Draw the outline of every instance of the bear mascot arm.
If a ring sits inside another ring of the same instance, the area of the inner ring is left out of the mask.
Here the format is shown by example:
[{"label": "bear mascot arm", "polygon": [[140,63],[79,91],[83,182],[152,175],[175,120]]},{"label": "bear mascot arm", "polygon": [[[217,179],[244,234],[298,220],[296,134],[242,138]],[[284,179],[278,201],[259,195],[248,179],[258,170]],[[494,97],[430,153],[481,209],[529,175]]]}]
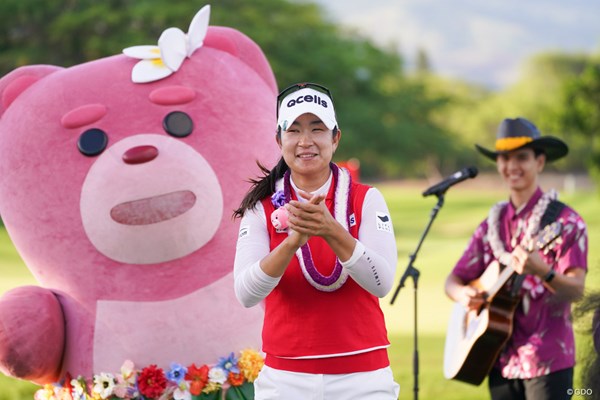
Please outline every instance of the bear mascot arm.
[{"label": "bear mascot arm", "polygon": [[6,293],[0,300],[0,370],[5,374],[38,383],[44,383],[56,381],[59,375],[65,339],[63,311],[55,294],[49,290],[35,286],[27,286],[14,289]]}]

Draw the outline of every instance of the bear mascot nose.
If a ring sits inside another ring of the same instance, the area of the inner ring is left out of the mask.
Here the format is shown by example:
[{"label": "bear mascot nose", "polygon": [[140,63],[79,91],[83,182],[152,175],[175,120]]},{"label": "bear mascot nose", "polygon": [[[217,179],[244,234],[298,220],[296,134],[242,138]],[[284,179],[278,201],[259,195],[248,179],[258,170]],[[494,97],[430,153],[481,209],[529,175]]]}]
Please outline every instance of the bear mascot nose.
[{"label": "bear mascot nose", "polygon": [[159,153],[157,148],[148,144],[143,146],[137,146],[130,149],[125,152],[122,157],[123,161],[127,164],[140,164],[145,163],[151,161],[157,157]]}]

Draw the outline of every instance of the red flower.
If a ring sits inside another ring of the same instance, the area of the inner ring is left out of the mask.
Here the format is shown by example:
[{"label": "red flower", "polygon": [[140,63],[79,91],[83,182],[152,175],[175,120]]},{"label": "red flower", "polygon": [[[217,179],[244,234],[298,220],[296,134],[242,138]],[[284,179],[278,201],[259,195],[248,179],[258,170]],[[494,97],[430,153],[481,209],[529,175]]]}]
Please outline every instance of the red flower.
[{"label": "red flower", "polygon": [[67,372],[65,376],[65,380],[63,386],[65,388],[70,392],[72,391],[72,386],[71,382],[72,378],[69,372]]},{"label": "red flower", "polygon": [[163,393],[167,384],[167,380],[162,369],[153,364],[143,369],[138,376],[138,386],[141,394],[144,396],[152,399],[157,398]]},{"label": "red flower", "polygon": [[237,373],[229,372],[228,379],[229,383],[233,386],[241,386],[244,382],[244,378],[243,374],[239,373]]},{"label": "red flower", "polygon": [[190,381],[190,393],[195,396],[200,395],[202,390],[206,385],[208,381],[208,376],[209,368],[206,364],[199,368],[195,364],[191,364],[193,365],[188,366],[188,371],[185,376],[185,380]]},{"label": "red flower", "polygon": [[71,380],[74,378],[72,378],[70,373],[66,372],[68,373],[65,376],[65,382],[63,385],[64,388],[68,390],[66,391],[70,394],[73,390],[73,385],[71,385]]}]

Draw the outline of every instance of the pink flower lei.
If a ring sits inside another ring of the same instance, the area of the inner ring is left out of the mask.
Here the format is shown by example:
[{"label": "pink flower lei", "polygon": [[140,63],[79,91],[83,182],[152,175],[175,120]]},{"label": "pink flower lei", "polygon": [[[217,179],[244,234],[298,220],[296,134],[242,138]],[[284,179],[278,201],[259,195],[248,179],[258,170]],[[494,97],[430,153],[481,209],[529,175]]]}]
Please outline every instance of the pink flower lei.
[{"label": "pink flower lei", "polygon": [[[328,276],[323,275],[316,269],[309,244],[307,243],[297,250],[296,253],[301,269],[305,278],[312,286],[321,291],[330,292],[337,290],[345,283],[348,277],[348,273],[342,266],[340,260],[336,257],[335,265],[332,273]],[[349,195],[350,191],[351,179],[350,174],[344,168],[340,168],[332,162],[330,165],[333,175],[333,179],[335,183],[334,194],[334,217],[348,232],[349,228],[350,199]],[[282,179],[278,181],[276,186],[280,189],[283,185],[283,192],[285,196],[285,204],[291,200],[291,182],[290,171],[288,170]]]}]

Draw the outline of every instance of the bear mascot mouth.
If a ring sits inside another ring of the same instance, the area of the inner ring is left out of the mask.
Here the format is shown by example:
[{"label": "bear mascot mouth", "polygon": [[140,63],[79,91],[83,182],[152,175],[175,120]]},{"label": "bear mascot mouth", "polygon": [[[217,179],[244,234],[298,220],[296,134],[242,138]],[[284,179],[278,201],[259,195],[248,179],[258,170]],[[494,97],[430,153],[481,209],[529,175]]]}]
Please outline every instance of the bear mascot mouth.
[{"label": "bear mascot mouth", "polygon": [[126,225],[147,225],[164,221],[171,219],[183,214],[194,206],[196,202],[196,196],[192,191],[183,190],[133,201],[121,203],[111,209],[110,214],[112,219],[116,222]]}]

